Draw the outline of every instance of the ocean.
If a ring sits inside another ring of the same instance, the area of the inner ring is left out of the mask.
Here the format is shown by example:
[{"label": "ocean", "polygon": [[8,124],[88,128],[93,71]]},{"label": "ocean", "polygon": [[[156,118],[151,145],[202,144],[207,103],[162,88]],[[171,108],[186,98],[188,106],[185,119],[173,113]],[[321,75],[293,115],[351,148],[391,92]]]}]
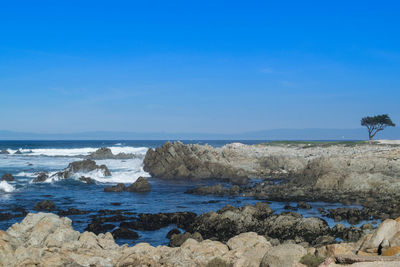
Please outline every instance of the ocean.
[{"label": "ocean", "polygon": [[[72,220],[74,229],[83,232],[91,220],[92,216],[102,210],[122,210],[133,214],[186,211],[194,212],[199,215],[205,212],[216,211],[228,204],[234,206],[242,206],[246,204],[254,204],[260,201],[252,198],[212,196],[200,196],[187,194],[183,192],[200,185],[212,185],[218,181],[164,181],[151,176],[143,170],[143,160],[148,148],[156,148],[166,142],[165,140],[153,141],[117,141],[0,141],[0,150],[5,149],[11,154],[0,154],[0,176],[6,173],[11,173],[16,179],[12,182],[0,181],[0,230],[5,230],[14,223],[21,221],[24,217],[14,217],[10,218],[1,214],[19,214],[22,209],[32,213],[36,203],[45,200],[51,200],[56,204],[57,210],[66,210],[70,208],[74,208],[87,211],[87,214],[67,216]],[[96,164],[105,164],[110,170],[112,175],[108,177],[96,172],[85,174],[95,180],[97,184],[91,185],[79,181],[80,173],[69,179],[48,181],[41,183],[32,183],[38,172],[47,172],[51,175],[66,168],[71,162],[80,160],[101,147],[109,147],[114,154],[121,153],[130,153],[138,155],[133,159],[118,159],[96,160]],[[131,184],[140,176],[147,177],[152,187],[152,192],[139,194],[127,192],[117,193],[107,193],[103,191],[105,187],[119,183]],[[131,245],[140,242],[147,242],[153,245],[168,245],[167,232],[177,226],[172,225],[155,231],[137,231],[140,237],[136,240],[116,240],[119,244],[127,243]],[[317,207],[334,208],[344,206],[340,204],[319,202],[312,204],[313,209],[298,211],[306,217],[322,217]],[[255,144],[263,141],[234,141],[230,140],[222,141],[201,141],[191,140],[182,142],[187,143],[207,144],[217,147],[233,142],[241,142],[247,144]],[[295,207],[295,203],[269,202],[276,213],[284,211],[284,206],[290,204]],[[335,223],[331,218],[324,218],[332,227]],[[15,154],[18,150],[22,154]],[[119,227],[117,222],[114,227]]]}]

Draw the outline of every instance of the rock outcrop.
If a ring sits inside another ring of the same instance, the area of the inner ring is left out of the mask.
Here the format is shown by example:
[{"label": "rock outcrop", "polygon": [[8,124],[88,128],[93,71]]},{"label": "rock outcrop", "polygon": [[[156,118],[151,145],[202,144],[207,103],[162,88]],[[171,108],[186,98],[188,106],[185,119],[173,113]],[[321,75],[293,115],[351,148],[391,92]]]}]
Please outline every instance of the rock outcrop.
[{"label": "rock outcrop", "polygon": [[95,160],[114,159],[127,159],[138,158],[139,156],[134,154],[124,153],[113,154],[110,148],[108,148],[104,147],[99,149],[94,152],[92,152],[89,156],[85,157],[88,159]]},{"label": "rock outcrop", "polygon": [[247,183],[247,175],[240,165],[234,165],[229,162],[229,158],[224,154],[217,151],[210,146],[202,146],[193,144],[185,145],[180,142],[176,142],[172,143],[168,142],[154,150],[152,148],[147,151],[144,161],[144,170],[150,173],[152,176],[163,179],[224,179],[239,184],[243,184]]},{"label": "rock outcrop", "polygon": [[106,165],[97,165],[95,161],[88,159],[85,160],[77,161],[70,163],[64,171],[60,172],[57,173],[50,177],[50,178],[54,178],[65,179],[69,178],[73,175],[77,173],[88,173],[94,171],[98,171],[102,173],[102,175],[107,176],[111,176],[111,172],[109,170]]},{"label": "rock outcrop", "polygon": [[8,150],[4,148],[2,150],[1,148],[0,154],[10,154]]},{"label": "rock outcrop", "polygon": [[[140,243],[131,247],[127,245],[119,246],[115,243],[112,234],[108,233],[95,234],[90,232],[79,233],[72,228],[70,219],[49,213],[30,213],[19,223],[14,224],[6,231],[0,231],[0,266],[118,266],[198,266],[202,267],[221,266],[247,266],[251,267],[270,266],[277,266],[300,267],[307,263],[311,266],[316,266],[323,261],[322,266],[362,266],[400,266],[400,260],[400,222],[393,220],[386,220],[372,233],[353,243],[338,243],[314,248],[303,244],[283,243],[274,246],[263,236],[253,232],[242,233],[231,238],[224,243],[207,239],[200,241],[190,238],[186,239],[180,247],[170,247],[162,246],[154,247],[146,243]],[[132,237],[136,236],[134,232],[126,229],[115,230],[113,234]]]}]

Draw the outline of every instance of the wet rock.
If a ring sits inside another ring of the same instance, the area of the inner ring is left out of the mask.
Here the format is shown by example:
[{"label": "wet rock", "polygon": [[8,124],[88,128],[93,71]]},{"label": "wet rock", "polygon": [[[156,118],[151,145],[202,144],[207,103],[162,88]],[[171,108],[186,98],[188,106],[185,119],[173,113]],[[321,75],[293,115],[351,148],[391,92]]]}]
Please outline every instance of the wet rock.
[{"label": "wet rock", "polygon": [[58,213],[59,216],[77,215],[89,214],[87,213],[89,213],[89,211],[85,211],[74,208],[70,208],[67,210],[59,210]]},{"label": "wet rock", "polygon": [[8,150],[4,148],[2,150],[1,148],[0,154],[10,154]]},{"label": "wet rock", "polygon": [[312,208],[310,204],[309,204],[305,202],[301,201],[297,204],[297,208],[300,209],[310,209]]},{"label": "wet rock", "polygon": [[129,228],[122,228],[120,227],[112,232],[113,237],[116,239],[128,239],[133,240],[139,238],[139,234],[133,231],[128,229]]},{"label": "wet rock", "polygon": [[140,214],[136,220],[132,222],[125,222],[121,223],[121,227],[131,228],[136,230],[143,231],[157,230],[170,225],[174,224],[181,228],[185,229],[193,222],[196,217],[196,214],[191,212],[176,212],[174,213],[168,213],[146,214]]},{"label": "wet rock", "polygon": [[93,180],[93,179],[89,177],[81,176],[79,179],[79,180],[88,184],[95,184],[95,180]]},{"label": "wet rock", "polygon": [[115,228],[116,226],[113,224],[104,224],[97,221],[90,223],[85,229],[85,231],[89,231],[94,233],[96,234],[105,233]]},{"label": "wet rock", "polygon": [[137,192],[141,193],[143,192],[147,192],[151,191],[151,187],[146,178],[142,177],[139,177],[136,181],[129,186],[125,188],[125,191],[133,192]]},{"label": "wet rock", "polygon": [[15,180],[13,176],[14,175],[9,174],[11,173],[7,173],[5,174],[1,177],[0,181],[13,181]]},{"label": "wet rock", "polygon": [[43,182],[47,180],[49,178],[48,174],[44,172],[39,172],[41,173],[38,173],[37,177],[33,179],[34,184],[35,183],[39,182]]},{"label": "wet rock", "polygon": [[56,206],[53,201],[49,200],[45,200],[38,203],[34,206],[34,210],[39,211],[52,211],[56,209]]},{"label": "wet rock", "polygon": [[179,229],[175,228],[171,230],[167,233],[166,238],[171,239],[172,235],[177,234],[181,234],[181,231]]},{"label": "wet rock", "polygon": [[88,159],[84,159],[86,160],[77,161],[70,163],[66,169],[64,171],[56,173],[51,177],[55,176],[63,179],[70,178],[73,174],[78,173],[86,173],[97,170],[101,172],[105,176],[111,176],[111,172],[109,170],[106,165],[97,165],[95,161]]},{"label": "wet rock", "polygon": [[199,242],[203,241],[201,234],[197,233],[192,234],[188,232],[184,233],[186,234],[173,234],[171,237],[169,244],[170,247],[180,247],[184,242],[190,238],[195,240]]},{"label": "wet rock", "polygon": [[124,184],[122,183],[118,183],[117,185],[104,188],[104,192],[121,192],[125,191],[126,188]]},{"label": "wet rock", "polygon": [[192,189],[187,190],[185,193],[189,194],[204,195],[239,195],[241,190],[239,186],[235,185],[228,188],[223,186],[222,184],[216,184],[218,185],[206,186],[202,186]]},{"label": "wet rock", "polygon": [[20,155],[22,154],[22,151],[21,150],[18,150],[13,154]]}]

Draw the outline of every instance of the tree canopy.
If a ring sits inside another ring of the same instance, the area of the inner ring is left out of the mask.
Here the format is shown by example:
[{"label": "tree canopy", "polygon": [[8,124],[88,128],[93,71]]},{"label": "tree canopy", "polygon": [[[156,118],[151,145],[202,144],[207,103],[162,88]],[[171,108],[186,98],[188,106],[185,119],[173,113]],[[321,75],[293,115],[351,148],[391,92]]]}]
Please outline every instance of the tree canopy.
[{"label": "tree canopy", "polygon": [[372,117],[368,116],[361,119],[361,125],[367,127],[369,136],[369,140],[372,140],[375,135],[380,131],[384,130],[386,127],[391,126],[389,127],[394,127],[395,125],[390,118],[388,114],[384,114],[380,115],[377,115]]}]

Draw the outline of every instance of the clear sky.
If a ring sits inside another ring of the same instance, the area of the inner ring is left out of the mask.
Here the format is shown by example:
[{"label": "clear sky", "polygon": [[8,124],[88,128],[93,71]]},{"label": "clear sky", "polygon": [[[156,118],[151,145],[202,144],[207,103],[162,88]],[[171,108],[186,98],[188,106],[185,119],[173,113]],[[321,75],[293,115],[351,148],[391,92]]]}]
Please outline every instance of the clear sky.
[{"label": "clear sky", "polygon": [[360,128],[360,118],[365,115],[389,113],[395,123],[400,123],[400,1],[173,1],[70,1],[53,1],[2,1],[0,5],[0,129],[48,133],[102,130],[119,131],[211,132],[226,133],[282,128]]}]

